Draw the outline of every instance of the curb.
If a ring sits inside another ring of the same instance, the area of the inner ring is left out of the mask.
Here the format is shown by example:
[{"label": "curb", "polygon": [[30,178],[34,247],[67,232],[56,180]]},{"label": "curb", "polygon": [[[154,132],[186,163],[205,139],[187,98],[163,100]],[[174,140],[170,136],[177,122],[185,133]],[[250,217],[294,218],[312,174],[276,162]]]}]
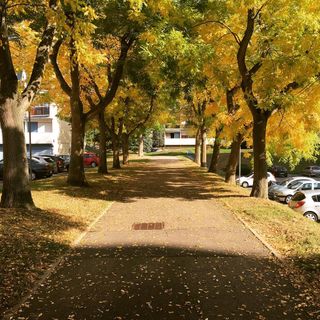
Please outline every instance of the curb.
[{"label": "curb", "polygon": [[72,243],[66,253],[59,257],[54,261],[40,278],[35,284],[29,293],[20,300],[20,302],[13,307],[6,311],[3,315],[3,320],[12,320],[14,315],[18,312],[22,305],[34,295],[42,285],[54,272],[64,261],[70,254],[73,249],[78,246],[83,239],[92,229],[99,220],[107,213],[114,203],[115,202],[111,202],[111,204],[98,216],[90,224]]},{"label": "curb", "polygon": [[272,255],[280,261],[284,261],[285,259],[283,255],[282,255],[272,246],[256,231],[245,221],[236,213],[230,205],[224,202],[222,203],[231,211],[238,221],[240,221],[260,242],[270,251]]}]

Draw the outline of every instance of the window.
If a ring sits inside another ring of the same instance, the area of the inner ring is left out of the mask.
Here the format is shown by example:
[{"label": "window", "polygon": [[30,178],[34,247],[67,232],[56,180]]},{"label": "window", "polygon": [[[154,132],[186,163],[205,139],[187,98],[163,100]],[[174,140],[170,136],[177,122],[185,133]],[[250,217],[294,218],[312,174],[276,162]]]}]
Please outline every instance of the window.
[{"label": "window", "polygon": [[312,183],[306,183],[302,185],[301,190],[312,190]]},{"label": "window", "polygon": [[38,122],[30,122],[32,123],[27,122],[27,132],[38,132]]},{"label": "window", "polygon": [[312,196],[313,201],[316,202],[320,202],[320,195],[316,195]]},{"label": "window", "polygon": [[49,105],[42,105],[44,106],[39,106],[33,107],[31,111],[31,115],[36,116],[49,116],[50,114],[50,109]]},{"label": "window", "polygon": [[180,133],[178,132],[176,133],[170,133],[170,138],[173,139],[179,139],[180,137]]},{"label": "window", "polygon": [[45,132],[50,133],[52,132],[52,123],[46,123],[44,124],[45,130]]},{"label": "window", "polygon": [[314,189],[317,190],[319,190],[320,188],[320,183],[315,183],[314,185]]}]

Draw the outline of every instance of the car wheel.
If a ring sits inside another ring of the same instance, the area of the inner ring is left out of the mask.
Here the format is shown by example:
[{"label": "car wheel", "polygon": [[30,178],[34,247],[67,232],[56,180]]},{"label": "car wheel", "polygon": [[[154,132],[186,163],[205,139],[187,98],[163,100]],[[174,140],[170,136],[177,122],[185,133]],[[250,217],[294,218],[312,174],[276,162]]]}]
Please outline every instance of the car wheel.
[{"label": "car wheel", "polygon": [[286,195],[285,202],[287,204],[288,204],[292,198],[292,195],[288,195],[287,197]]},{"label": "car wheel", "polygon": [[91,165],[92,168],[94,168],[98,165],[94,162],[92,162]]},{"label": "car wheel", "polygon": [[309,211],[307,212],[305,212],[304,215],[305,217],[315,222],[319,221],[318,220],[318,216],[313,212]]},{"label": "car wheel", "polygon": [[243,182],[241,186],[245,188],[247,188],[249,186],[248,182]]}]

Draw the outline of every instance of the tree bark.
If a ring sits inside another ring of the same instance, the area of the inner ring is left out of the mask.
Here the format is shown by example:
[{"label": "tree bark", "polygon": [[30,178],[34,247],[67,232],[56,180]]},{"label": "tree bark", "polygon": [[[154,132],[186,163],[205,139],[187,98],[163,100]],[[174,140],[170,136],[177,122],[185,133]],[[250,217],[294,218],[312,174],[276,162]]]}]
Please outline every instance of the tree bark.
[{"label": "tree bark", "polygon": [[253,114],[254,118],[253,129],[253,143],[254,165],[254,180],[252,189],[251,196],[255,197],[264,198],[268,199],[268,190],[267,173],[266,150],[266,132],[268,117],[263,110],[258,109]]},{"label": "tree bark", "polygon": [[98,171],[98,173],[103,174],[108,174],[107,161],[107,130],[105,118],[104,111],[100,111],[99,116],[99,134],[100,132],[99,139],[99,153],[100,161]]},{"label": "tree bark", "polygon": [[32,199],[29,180],[29,172],[24,131],[24,109],[20,107],[15,94],[15,96],[11,99],[7,98],[6,103],[1,105],[1,124],[3,139],[3,153],[4,159],[3,178],[3,188],[0,207],[7,208],[23,208],[30,209],[34,207],[34,203]]},{"label": "tree bark", "polygon": [[113,168],[116,169],[121,169],[120,158],[120,145],[118,136],[114,134],[112,134],[112,139],[113,157]]},{"label": "tree bark", "polygon": [[194,161],[200,166],[201,162],[201,136],[200,129],[198,129],[196,134],[195,143],[195,157]]},{"label": "tree bark", "polygon": [[129,163],[129,135],[127,133],[123,133],[122,136],[122,144],[123,160],[123,164],[125,165]]},{"label": "tree bark", "polygon": [[239,156],[241,144],[243,140],[243,135],[239,133],[233,141],[231,147],[231,152],[229,156],[228,163],[226,169],[225,182],[234,185],[236,184],[236,175],[237,167],[239,163]]},{"label": "tree bark", "polygon": [[139,144],[138,155],[139,157],[143,157],[144,155],[144,138],[142,134],[139,137]]},{"label": "tree bark", "polygon": [[85,118],[83,112],[83,106],[80,95],[80,76],[78,54],[76,42],[72,35],[69,43],[70,57],[70,66],[71,84],[72,82],[71,91],[70,101],[71,111],[71,126],[72,130],[71,145],[71,150],[70,163],[67,182],[71,185],[76,186],[86,186],[87,184],[84,171],[83,155],[84,151],[85,123]]},{"label": "tree bark", "polygon": [[206,128],[203,128],[201,131],[201,167],[206,168],[207,164],[207,143],[206,145],[207,139],[207,133]]},{"label": "tree bark", "polygon": [[215,141],[214,144],[212,156],[209,169],[208,168],[208,172],[215,173],[217,173],[217,167],[219,159],[220,154],[221,142],[220,136],[222,132],[222,128],[218,128],[216,131]]}]

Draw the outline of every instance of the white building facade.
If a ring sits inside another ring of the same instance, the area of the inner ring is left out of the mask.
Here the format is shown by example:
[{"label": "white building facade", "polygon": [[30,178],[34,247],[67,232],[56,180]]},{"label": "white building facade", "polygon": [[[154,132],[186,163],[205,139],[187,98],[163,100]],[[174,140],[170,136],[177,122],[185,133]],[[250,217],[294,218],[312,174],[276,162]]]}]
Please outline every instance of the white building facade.
[{"label": "white building facade", "polygon": [[[191,146],[195,146],[196,139],[192,128],[184,127],[181,127],[177,128],[165,128],[164,145],[166,147],[174,147]],[[208,138],[207,141],[207,145],[213,144],[214,142],[214,138]]]},{"label": "white building facade", "polygon": [[[31,150],[33,155],[46,154],[56,155],[57,154],[70,154],[71,138],[71,127],[69,123],[60,119],[57,117],[58,109],[55,104],[45,104],[33,107],[30,113],[30,124],[28,113],[25,116],[25,138],[27,150],[29,154],[29,143],[30,145],[29,131],[31,131]],[[0,137],[0,159],[3,159],[3,144],[2,131]]]}]

